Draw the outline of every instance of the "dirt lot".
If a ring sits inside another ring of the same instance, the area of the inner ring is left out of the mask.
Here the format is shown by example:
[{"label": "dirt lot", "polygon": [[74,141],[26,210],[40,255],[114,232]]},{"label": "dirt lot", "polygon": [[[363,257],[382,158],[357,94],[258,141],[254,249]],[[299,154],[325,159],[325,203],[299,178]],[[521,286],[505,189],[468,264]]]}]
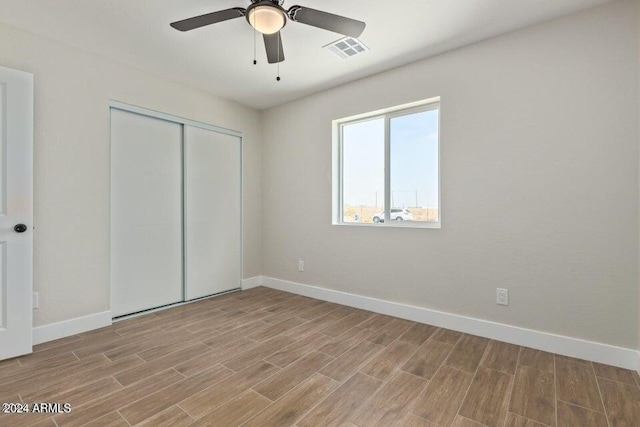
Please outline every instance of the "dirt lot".
[{"label": "dirt lot", "polygon": [[[344,222],[355,222],[355,215],[359,215],[360,219],[358,222],[367,223],[372,223],[373,216],[382,212],[383,208],[379,207],[363,206],[344,206]],[[412,213],[414,221],[433,222],[437,222],[438,218],[438,208],[421,208],[409,207],[408,210]]]}]

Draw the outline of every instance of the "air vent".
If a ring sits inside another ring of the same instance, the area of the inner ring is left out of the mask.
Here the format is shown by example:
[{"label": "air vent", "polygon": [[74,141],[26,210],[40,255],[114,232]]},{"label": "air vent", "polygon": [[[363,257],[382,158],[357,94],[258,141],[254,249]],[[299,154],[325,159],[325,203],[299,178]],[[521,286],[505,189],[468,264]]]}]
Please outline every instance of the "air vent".
[{"label": "air vent", "polygon": [[354,38],[349,37],[345,37],[335,41],[323,47],[328,49],[332,52],[339,57],[343,59],[347,59],[352,57],[369,51],[369,48],[365,45],[359,40]]}]

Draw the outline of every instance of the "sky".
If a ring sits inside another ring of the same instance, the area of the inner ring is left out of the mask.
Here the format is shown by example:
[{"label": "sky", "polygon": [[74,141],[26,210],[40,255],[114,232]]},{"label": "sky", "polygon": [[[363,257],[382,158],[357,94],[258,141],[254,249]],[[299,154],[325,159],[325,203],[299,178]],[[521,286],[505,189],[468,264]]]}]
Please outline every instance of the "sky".
[{"label": "sky", "polygon": [[[392,207],[438,207],[438,110],[432,110],[390,119]],[[384,117],[343,126],[343,188],[345,205],[356,205],[375,206],[377,193],[377,206],[384,207]]]}]

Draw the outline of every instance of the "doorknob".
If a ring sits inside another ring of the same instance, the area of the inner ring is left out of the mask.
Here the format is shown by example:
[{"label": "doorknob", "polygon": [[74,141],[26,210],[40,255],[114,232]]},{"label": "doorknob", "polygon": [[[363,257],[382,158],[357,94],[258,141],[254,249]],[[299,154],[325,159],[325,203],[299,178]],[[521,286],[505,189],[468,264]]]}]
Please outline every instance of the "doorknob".
[{"label": "doorknob", "polygon": [[16,226],[15,224],[14,231],[17,233],[23,233],[27,231],[28,227],[24,224],[17,224]]}]

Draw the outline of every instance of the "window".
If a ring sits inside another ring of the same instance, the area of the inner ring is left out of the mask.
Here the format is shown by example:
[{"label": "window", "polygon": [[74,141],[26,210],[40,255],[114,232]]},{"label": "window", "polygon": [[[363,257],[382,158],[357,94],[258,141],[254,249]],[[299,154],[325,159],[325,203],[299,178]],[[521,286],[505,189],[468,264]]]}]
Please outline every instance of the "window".
[{"label": "window", "polygon": [[334,122],[336,139],[334,143],[334,224],[439,228],[441,219],[439,181],[439,100],[432,100],[417,106],[401,107]]}]

